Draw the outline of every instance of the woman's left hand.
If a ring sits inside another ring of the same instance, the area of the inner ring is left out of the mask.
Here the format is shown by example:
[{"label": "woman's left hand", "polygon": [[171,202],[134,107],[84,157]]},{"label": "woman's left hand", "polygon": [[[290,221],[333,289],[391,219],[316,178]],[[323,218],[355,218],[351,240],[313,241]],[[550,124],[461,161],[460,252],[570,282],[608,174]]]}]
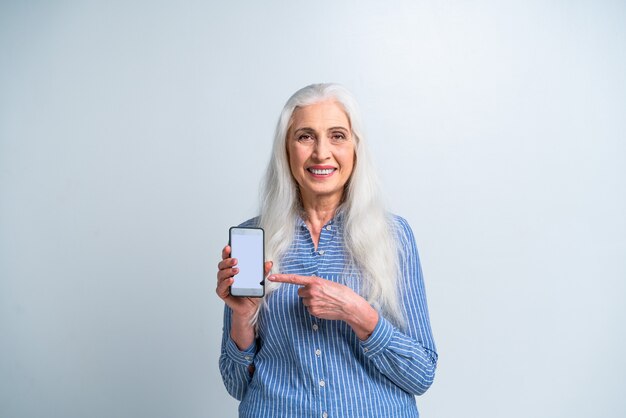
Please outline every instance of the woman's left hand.
[{"label": "woman's left hand", "polygon": [[378,321],[378,313],[367,301],[347,286],[317,277],[311,276],[303,276],[288,274],[274,274],[269,276],[269,281],[298,285],[302,286],[298,289],[298,294],[311,315],[321,319],[340,320],[347,322],[361,340],[367,339],[373,331]]}]

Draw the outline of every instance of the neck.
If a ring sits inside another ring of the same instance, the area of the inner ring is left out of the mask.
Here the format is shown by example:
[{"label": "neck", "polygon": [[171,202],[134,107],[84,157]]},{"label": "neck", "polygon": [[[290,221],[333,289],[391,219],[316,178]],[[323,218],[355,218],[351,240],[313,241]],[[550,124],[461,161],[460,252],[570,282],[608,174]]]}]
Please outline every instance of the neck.
[{"label": "neck", "polygon": [[316,249],[318,244],[321,231],[324,225],[330,221],[334,216],[341,202],[341,196],[318,197],[313,200],[306,199],[303,195],[302,199],[304,214],[304,220],[309,230]]},{"label": "neck", "polygon": [[305,216],[305,220],[307,224],[319,225],[320,228],[333,218],[337,209],[341,203],[341,196],[316,197],[315,199],[308,199],[303,195],[302,200],[303,209]]}]

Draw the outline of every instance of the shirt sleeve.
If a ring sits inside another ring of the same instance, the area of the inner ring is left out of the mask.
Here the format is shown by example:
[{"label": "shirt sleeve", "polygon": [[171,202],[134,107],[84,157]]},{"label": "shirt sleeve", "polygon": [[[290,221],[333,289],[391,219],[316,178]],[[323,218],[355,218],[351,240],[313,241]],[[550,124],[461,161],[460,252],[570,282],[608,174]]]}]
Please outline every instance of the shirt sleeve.
[{"label": "shirt sleeve", "polygon": [[219,367],[223,382],[229,394],[236,399],[241,401],[252,378],[254,357],[257,349],[255,341],[244,350],[240,350],[230,336],[232,311],[229,307],[225,305],[224,316],[223,332],[219,362]]},{"label": "shirt sleeve", "polygon": [[436,351],[429,318],[422,272],[412,230],[404,218],[396,217],[396,227],[401,250],[400,263],[400,281],[402,285],[401,295],[406,321],[406,325],[401,331],[380,313],[378,322],[371,336],[360,344],[365,356],[373,363],[378,371],[398,386],[407,392],[415,395],[421,395],[430,387],[434,379],[438,356]]}]

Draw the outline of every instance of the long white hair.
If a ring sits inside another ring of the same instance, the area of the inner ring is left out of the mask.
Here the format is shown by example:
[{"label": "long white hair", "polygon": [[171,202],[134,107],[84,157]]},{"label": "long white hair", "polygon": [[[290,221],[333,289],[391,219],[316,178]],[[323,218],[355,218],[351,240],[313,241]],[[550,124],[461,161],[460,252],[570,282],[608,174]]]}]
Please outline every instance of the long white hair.
[{"label": "long white hair", "polygon": [[[355,148],[355,165],[347,185],[342,206],[345,221],[344,232],[344,241],[351,263],[359,273],[363,290],[362,295],[374,306],[379,308],[396,325],[402,326],[405,322],[399,294],[399,247],[393,231],[390,216],[385,210],[381,197],[378,180],[365,143],[357,104],[351,93],[343,86],[336,84],[313,84],[296,91],[286,103],[280,115],[276,128],[272,154],[261,190],[260,226],[265,230],[266,244],[266,257],[274,262],[273,271],[280,272],[280,260],[292,244],[297,221],[302,212],[301,202],[297,185],[291,174],[286,148],[287,134],[292,122],[293,112],[298,108],[328,100],[334,100],[344,109],[350,121]],[[266,298],[281,284],[266,281]]]}]

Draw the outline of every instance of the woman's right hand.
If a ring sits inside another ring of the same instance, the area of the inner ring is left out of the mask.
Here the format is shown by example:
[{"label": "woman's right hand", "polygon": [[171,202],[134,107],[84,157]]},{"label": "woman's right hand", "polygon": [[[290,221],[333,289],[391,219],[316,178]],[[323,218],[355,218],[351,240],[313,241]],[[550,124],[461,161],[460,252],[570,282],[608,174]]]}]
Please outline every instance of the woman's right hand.
[{"label": "woman's right hand", "polygon": [[[222,260],[218,263],[217,282],[216,293],[232,310],[235,315],[250,319],[255,313],[262,299],[263,298],[237,297],[231,296],[229,288],[234,282],[234,276],[240,271],[237,267],[237,260],[234,258],[230,258],[231,249],[228,244],[222,251]],[[264,265],[264,276],[268,275],[271,269],[273,263],[267,260]]]}]

